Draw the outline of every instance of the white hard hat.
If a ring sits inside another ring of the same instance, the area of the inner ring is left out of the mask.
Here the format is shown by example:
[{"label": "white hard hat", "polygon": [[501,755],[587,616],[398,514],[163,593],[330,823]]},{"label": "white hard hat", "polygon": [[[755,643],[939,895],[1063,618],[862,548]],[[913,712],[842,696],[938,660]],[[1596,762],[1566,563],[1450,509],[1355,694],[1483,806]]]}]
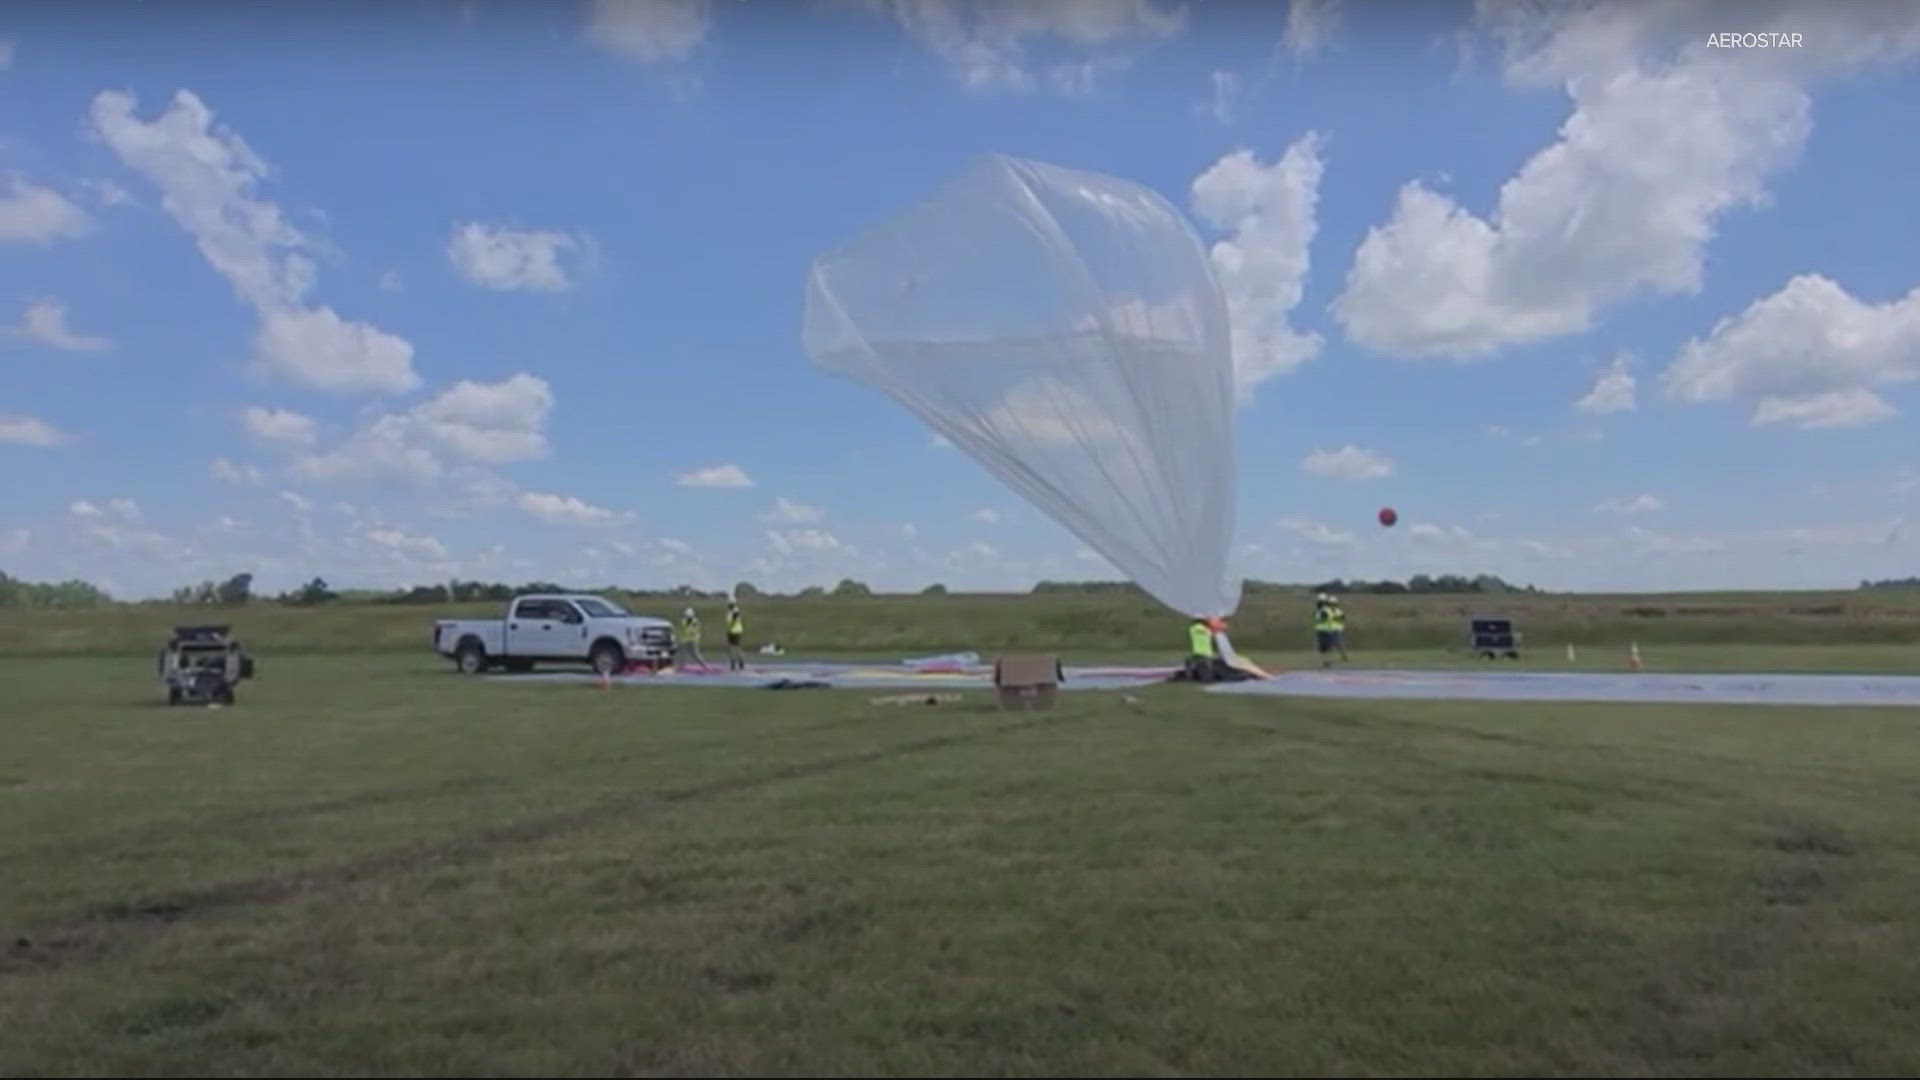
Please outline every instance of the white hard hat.
[{"label": "white hard hat", "polygon": [[695,613],[693,608],[689,607],[684,610],[684,616],[689,618],[694,617]]}]

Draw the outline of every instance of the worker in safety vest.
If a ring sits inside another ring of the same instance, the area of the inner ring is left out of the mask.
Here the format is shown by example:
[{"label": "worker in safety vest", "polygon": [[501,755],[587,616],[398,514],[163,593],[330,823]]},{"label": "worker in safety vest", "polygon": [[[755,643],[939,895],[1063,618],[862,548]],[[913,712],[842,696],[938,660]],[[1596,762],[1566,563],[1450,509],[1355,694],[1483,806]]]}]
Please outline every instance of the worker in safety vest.
[{"label": "worker in safety vest", "polygon": [[1349,659],[1344,644],[1344,614],[1336,598],[1322,592],[1316,597],[1314,625],[1317,648],[1322,658],[1322,668],[1330,668],[1332,660],[1331,654],[1337,651],[1342,661]]},{"label": "worker in safety vest", "polygon": [[701,651],[700,645],[702,633],[700,621],[693,607],[684,609],[679,638],[677,644],[682,657],[690,657],[704,668],[707,664]]},{"label": "worker in safety vest", "polygon": [[1186,671],[1193,682],[1213,682],[1218,652],[1210,619],[1197,617],[1189,624],[1189,648]]},{"label": "worker in safety vest", "polygon": [[744,632],[744,621],[737,601],[730,600],[728,606],[726,632],[729,660],[729,670],[744,670],[746,666],[742,649],[742,643]]}]

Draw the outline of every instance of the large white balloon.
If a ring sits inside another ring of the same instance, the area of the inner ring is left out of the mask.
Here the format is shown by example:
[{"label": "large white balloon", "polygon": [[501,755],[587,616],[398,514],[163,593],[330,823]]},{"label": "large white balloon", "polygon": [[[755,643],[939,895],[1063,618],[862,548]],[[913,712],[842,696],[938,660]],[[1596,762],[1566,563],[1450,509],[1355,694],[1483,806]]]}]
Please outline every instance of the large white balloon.
[{"label": "large white balloon", "polygon": [[803,340],[816,365],[882,392],[910,410],[1168,606],[1191,616],[1227,616],[1238,606],[1241,583],[1228,572],[1235,513],[1232,364],[1226,306],[1203,244],[1176,209],[1145,187],[1101,175],[997,155],[982,159],[918,206],[814,261],[809,277]]}]

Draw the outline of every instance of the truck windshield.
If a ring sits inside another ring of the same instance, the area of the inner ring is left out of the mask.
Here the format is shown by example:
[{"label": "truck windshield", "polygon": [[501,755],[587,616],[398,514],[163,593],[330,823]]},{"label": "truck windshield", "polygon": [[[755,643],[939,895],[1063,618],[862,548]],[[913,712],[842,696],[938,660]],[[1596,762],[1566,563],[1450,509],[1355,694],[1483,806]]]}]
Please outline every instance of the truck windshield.
[{"label": "truck windshield", "polygon": [[575,601],[578,607],[590,617],[623,617],[629,614],[617,604],[593,598],[583,598]]}]

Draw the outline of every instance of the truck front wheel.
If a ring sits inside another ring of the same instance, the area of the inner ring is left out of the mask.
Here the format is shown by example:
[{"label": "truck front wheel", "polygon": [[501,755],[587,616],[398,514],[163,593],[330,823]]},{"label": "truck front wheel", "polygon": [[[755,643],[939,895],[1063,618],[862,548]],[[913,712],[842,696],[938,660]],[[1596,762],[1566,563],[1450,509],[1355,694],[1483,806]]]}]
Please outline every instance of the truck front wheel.
[{"label": "truck front wheel", "polygon": [[610,642],[602,642],[594,646],[589,655],[589,663],[596,674],[609,676],[621,673],[625,668],[626,660],[623,650],[617,645]]},{"label": "truck front wheel", "polygon": [[457,647],[454,658],[457,668],[463,674],[480,674],[486,669],[487,659],[484,648],[473,642],[466,642]]}]

